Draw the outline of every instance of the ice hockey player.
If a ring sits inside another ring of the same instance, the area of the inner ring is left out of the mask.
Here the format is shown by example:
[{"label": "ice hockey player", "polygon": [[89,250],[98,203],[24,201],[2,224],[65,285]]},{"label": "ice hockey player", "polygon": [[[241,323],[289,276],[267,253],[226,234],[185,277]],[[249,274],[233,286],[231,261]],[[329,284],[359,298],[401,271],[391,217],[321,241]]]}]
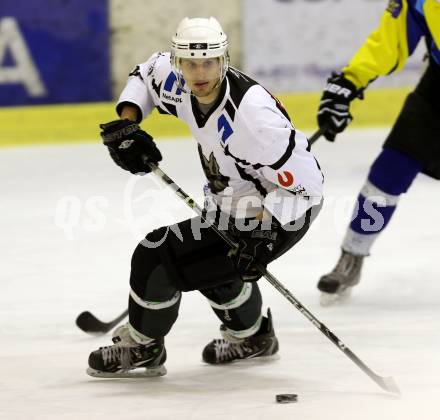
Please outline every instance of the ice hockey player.
[{"label": "ice hockey player", "polygon": [[[217,20],[212,18],[183,18],[172,38],[171,53],[157,53],[131,73],[116,108],[121,119],[101,125],[103,140],[116,164],[132,173],[149,173],[149,164],[157,164],[162,157],[151,136],[139,128],[138,123],[148,116],[155,106],[161,113],[173,115],[187,123],[197,143],[201,162],[208,182],[205,192],[213,206],[205,208],[209,219],[227,232],[239,246],[231,249],[218,234],[198,217],[178,223],[171,229],[165,226],[147,234],[146,239],[138,245],[132,256],[129,299],[129,322],[115,330],[112,344],[90,353],[88,374],[100,377],[124,377],[164,375],[166,355],[164,340],[177,318],[182,292],[200,290],[222,323],[220,331],[223,338],[213,340],[203,349],[202,358],[206,363],[216,364],[276,354],[278,347],[270,312],[262,316],[262,298],[256,282],[261,276],[255,265],[266,265],[287,251],[303,237],[321,207],[323,176],[309,146],[306,136],[295,128],[278,100],[248,76],[229,66],[227,37]],[[185,171],[185,161],[180,165]]]},{"label": "ice hockey player", "polygon": [[317,287],[322,293],[321,302],[325,305],[348,297],[352,287],[359,282],[364,258],[368,256],[375,241],[388,224],[396,208],[401,194],[407,192],[417,174],[421,172],[436,179],[440,178],[440,0],[391,0],[381,19],[380,25],[368,38],[341,73],[331,75],[321,98],[318,114],[319,126],[327,129],[325,136],[329,141],[334,141],[336,134],[342,132],[352,120],[349,109],[352,100],[363,95],[364,89],[379,76],[394,73],[403,68],[407,59],[424,36],[428,51],[429,63],[427,69],[413,92],[409,94],[395,123],[378,156],[371,166],[367,179],[358,196],[353,215],[342,245],[342,253],[333,271],[321,277]]}]

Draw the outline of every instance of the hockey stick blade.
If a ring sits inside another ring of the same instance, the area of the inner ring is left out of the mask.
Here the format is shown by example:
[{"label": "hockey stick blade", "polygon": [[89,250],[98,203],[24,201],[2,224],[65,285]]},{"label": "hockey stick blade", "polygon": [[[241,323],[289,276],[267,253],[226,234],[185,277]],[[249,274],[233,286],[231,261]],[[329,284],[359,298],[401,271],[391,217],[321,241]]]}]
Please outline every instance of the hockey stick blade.
[{"label": "hockey stick blade", "polygon": [[400,389],[398,388],[397,384],[394,379],[395,378],[389,377],[382,377],[378,375],[377,375],[375,379],[374,379],[377,384],[383,389],[388,392],[395,394],[399,396],[401,395]]},{"label": "hockey stick blade", "polygon": [[353,362],[381,388],[386,391],[395,394],[400,395],[400,391],[396,383],[392,377],[383,377],[377,374],[371,369],[323,323],[316,318],[307,308],[303,306],[301,302],[292,295],[290,291],[283,286],[272,274],[268,272],[266,268],[262,266],[257,266],[266,279],[271,284],[298,310],[337,347]]},{"label": "hockey stick blade", "polygon": [[121,321],[128,315],[128,310],[126,310],[121,314],[114,320],[107,323],[101,321],[94,316],[91,312],[87,311],[82,312],[76,319],[76,325],[83,331],[87,333],[94,334],[105,334],[111,330]]}]

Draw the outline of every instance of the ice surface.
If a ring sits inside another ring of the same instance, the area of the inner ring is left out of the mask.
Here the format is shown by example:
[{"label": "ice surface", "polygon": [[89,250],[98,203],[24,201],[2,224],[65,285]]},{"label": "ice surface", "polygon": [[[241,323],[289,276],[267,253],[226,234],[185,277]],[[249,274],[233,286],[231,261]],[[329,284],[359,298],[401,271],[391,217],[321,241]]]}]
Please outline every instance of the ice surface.
[{"label": "ice surface", "polygon": [[[132,177],[112,164],[103,147],[98,144],[0,149],[0,341],[0,419],[219,419],[315,419],[323,420],[366,419],[433,420],[439,418],[438,397],[440,389],[440,339],[439,184],[420,174],[407,196],[403,197],[393,221],[374,247],[372,255],[366,262],[363,279],[346,306],[320,308],[316,284],[320,275],[332,268],[339,254],[339,246],[357,193],[386,133],[382,130],[347,131],[334,145],[321,140],[313,147],[326,176],[326,203],[319,218],[301,243],[269,267],[281,282],[377,374],[394,377],[403,392],[401,399],[387,395],[362,372],[270,285],[260,280],[266,307],[271,306],[280,343],[280,357],[272,361],[255,361],[222,367],[206,366],[201,361],[201,350],[208,341],[218,335],[218,322],[203,297],[195,292],[185,294],[178,319],[167,339],[168,375],[162,378],[135,380],[101,380],[88,377],[85,372],[89,352],[110,342],[109,336],[89,337],[74,326],[74,318],[87,308],[105,322],[124,310],[127,300],[130,257],[137,242],[148,229],[188,217],[192,214],[170,193],[165,192],[152,177]],[[201,199],[202,175],[194,142],[187,140],[159,142],[165,158],[162,168],[191,195]],[[275,394],[298,393],[298,404],[275,404]]]}]

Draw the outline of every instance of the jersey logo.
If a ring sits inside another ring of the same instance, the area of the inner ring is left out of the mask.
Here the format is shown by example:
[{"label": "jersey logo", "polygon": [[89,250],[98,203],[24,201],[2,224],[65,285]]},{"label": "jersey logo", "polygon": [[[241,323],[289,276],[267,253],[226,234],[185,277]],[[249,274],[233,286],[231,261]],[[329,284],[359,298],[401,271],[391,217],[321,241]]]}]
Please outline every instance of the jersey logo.
[{"label": "jersey logo", "polygon": [[165,92],[163,92],[162,95],[163,98],[170,101],[177,103],[182,103],[182,98],[173,96],[174,95],[169,94]]},{"label": "jersey logo", "polygon": [[302,184],[300,184],[296,186],[291,190],[292,193],[304,196],[305,197],[309,197],[306,190]]},{"label": "jersey logo", "polygon": [[283,174],[278,173],[277,178],[278,176],[278,182],[281,186],[286,187],[288,187],[292,185],[294,181],[294,178],[291,172],[287,171],[283,171]]},{"label": "jersey logo", "polygon": [[223,175],[220,171],[218,163],[213,153],[210,154],[209,159],[206,159],[203,153],[200,145],[198,145],[198,149],[205,175],[208,180],[209,189],[210,189],[212,193],[217,194],[223,191],[228,185],[229,177]]},{"label": "jersey logo", "polygon": [[218,133],[222,132],[222,136],[221,139],[222,143],[225,143],[228,138],[233,134],[233,130],[227,119],[224,114],[221,114],[219,118],[218,119]]}]

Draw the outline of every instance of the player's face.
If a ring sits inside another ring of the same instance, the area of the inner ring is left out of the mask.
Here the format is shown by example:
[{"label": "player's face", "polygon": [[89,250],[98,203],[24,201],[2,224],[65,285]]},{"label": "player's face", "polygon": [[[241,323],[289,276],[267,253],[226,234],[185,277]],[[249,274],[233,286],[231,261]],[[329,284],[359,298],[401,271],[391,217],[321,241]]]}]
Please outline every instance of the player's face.
[{"label": "player's face", "polygon": [[192,92],[192,94],[199,98],[211,99],[215,100],[215,97],[219,89],[219,82],[221,71],[221,64],[219,58],[207,58],[205,59],[181,59],[180,66],[184,80]]}]

